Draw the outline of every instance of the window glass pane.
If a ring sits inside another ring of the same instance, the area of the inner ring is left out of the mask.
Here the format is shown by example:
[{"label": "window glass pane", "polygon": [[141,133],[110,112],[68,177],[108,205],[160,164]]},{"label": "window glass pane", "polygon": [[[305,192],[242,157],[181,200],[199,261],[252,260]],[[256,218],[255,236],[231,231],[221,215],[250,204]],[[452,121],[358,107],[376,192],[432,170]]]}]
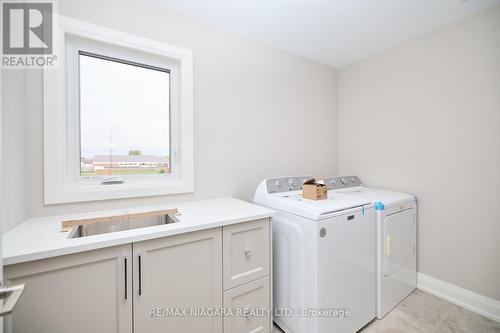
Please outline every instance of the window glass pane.
[{"label": "window glass pane", "polygon": [[168,71],[101,58],[81,53],[79,57],[80,101],[80,176],[132,175],[145,174],[170,174],[170,137],[169,114],[169,84],[170,76]]}]

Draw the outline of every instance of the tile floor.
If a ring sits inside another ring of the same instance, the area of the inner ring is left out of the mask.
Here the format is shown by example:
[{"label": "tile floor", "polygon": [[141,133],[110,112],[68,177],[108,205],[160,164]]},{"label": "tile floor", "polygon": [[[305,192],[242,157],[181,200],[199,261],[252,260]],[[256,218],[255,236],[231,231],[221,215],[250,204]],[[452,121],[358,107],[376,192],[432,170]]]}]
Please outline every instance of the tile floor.
[{"label": "tile floor", "polygon": [[[360,333],[439,333],[500,333],[500,323],[493,321],[460,307],[441,299],[419,290],[415,290],[412,294],[381,320],[374,320],[362,329]],[[282,332],[276,325],[272,333],[280,333]]]}]

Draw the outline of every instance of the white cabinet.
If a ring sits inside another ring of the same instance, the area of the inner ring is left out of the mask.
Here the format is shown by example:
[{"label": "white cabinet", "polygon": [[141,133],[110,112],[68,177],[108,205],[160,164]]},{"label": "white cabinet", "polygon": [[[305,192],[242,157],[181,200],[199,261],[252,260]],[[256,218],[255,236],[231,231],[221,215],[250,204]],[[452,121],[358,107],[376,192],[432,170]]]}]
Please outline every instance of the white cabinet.
[{"label": "white cabinet", "polygon": [[[271,308],[271,253],[270,218],[253,221],[117,246],[7,266],[4,273],[9,284],[25,283],[26,287],[8,323],[14,333],[111,333],[190,333],[194,332],[215,333],[226,333],[271,332],[271,319],[268,312],[262,316],[260,311]],[[234,316],[206,315],[206,310],[217,310],[223,314],[223,307],[234,308]]]},{"label": "white cabinet", "polygon": [[224,333],[268,333],[271,331],[270,310],[270,277],[267,276],[224,292],[224,307],[232,310],[233,316],[224,318]]},{"label": "white cabinet", "polygon": [[269,275],[270,271],[270,247],[269,218],[260,220],[223,227],[224,255],[224,290],[228,290],[244,283],[249,282],[261,277]]},{"label": "white cabinet", "polygon": [[132,333],[132,267],[130,261],[132,254],[132,246],[128,244],[93,251],[47,259],[10,266],[6,266],[4,271],[5,277],[9,284],[25,283],[26,287],[12,314],[8,319],[7,325],[13,327],[7,332],[22,333],[89,333],[106,333],[113,332]]},{"label": "white cabinet", "polygon": [[[158,332],[187,333],[197,332],[216,333],[222,332],[222,317],[212,317],[206,316],[195,318],[191,316],[191,309],[213,309],[222,307],[222,236],[221,227],[177,236],[133,243],[134,261],[134,318],[135,332],[154,333]],[[171,315],[165,315],[162,311],[169,309],[175,311],[185,309],[186,313],[178,312]],[[157,309],[158,313],[151,314],[152,308]]]},{"label": "white cabinet", "polygon": [[272,321],[272,313],[268,311],[272,310],[271,270],[271,223],[269,218],[223,227],[223,247],[224,303],[224,307],[232,310],[232,316],[224,317],[224,333],[271,333]]}]

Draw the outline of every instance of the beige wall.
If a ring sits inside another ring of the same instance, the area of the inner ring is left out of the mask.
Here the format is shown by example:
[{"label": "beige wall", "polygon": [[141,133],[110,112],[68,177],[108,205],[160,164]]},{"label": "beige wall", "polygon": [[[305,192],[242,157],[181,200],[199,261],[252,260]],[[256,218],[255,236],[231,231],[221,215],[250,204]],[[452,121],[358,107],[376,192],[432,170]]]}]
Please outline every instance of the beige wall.
[{"label": "beige wall", "polygon": [[380,54],[340,70],[338,79],[339,145],[340,174],[358,174],[366,184],[415,193],[419,201],[419,271],[500,301],[500,216],[498,212],[500,201],[500,5],[437,30]]},{"label": "beige wall", "polygon": [[[32,71],[28,74],[27,91],[27,120],[15,124],[9,120],[3,126],[26,136],[26,141],[7,145],[7,154],[25,151],[26,156],[22,164],[26,168],[21,177],[13,177],[8,191],[16,194],[16,204],[21,202],[30,217],[85,211],[227,196],[250,200],[257,185],[264,177],[271,176],[308,173],[315,174],[332,174],[337,173],[336,70],[289,53],[225,33],[192,20],[139,1],[62,0],[57,3],[63,15],[194,50],[194,107],[195,193],[191,195],[168,196],[48,206],[43,205],[43,169],[42,78],[40,72]],[[13,89],[6,97],[13,104],[19,102],[27,89]],[[9,228],[20,222],[20,215],[11,213],[12,219],[1,221]],[[27,183],[27,200],[20,199],[23,180]]]}]

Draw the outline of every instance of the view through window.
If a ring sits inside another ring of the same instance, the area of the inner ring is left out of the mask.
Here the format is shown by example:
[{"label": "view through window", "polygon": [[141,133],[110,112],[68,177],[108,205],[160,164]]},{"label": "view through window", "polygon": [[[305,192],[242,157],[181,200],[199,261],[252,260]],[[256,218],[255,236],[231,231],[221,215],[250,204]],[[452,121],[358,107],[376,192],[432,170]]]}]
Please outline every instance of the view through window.
[{"label": "view through window", "polygon": [[170,75],[168,70],[123,61],[80,52],[79,57],[80,128],[80,176],[134,175],[155,174],[167,174],[171,172],[170,155],[170,128],[169,91]]}]

